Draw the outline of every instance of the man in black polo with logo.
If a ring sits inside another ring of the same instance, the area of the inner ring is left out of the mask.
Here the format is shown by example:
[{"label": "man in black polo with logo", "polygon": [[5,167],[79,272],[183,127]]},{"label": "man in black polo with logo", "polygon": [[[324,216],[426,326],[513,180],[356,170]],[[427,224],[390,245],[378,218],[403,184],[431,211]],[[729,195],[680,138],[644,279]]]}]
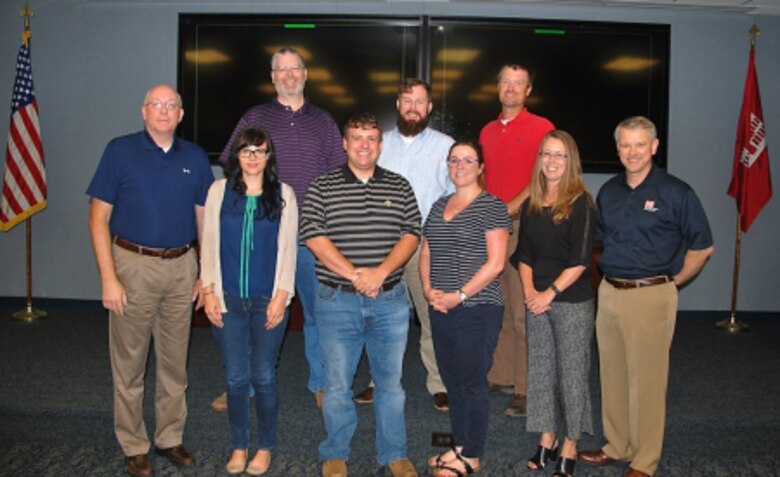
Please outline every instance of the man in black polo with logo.
[{"label": "man in black polo with logo", "polygon": [[701,203],[689,185],[655,166],[652,159],[659,145],[655,125],[647,118],[636,116],[622,121],[615,130],[617,151],[625,170],[603,185],[597,196],[599,220],[596,236],[604,243],[600,263],[604,278],[599,287],[596,326],[600,363],[603,426],[607,444],[600,450],[579,452],[579,459],[588,464],[605,465],[619,460],[631,463],[624,477],[646,477],[654,474],[660,460],[663,443],[670,348],[676,320],[679,287],[696,276],[714,250],[710,229]]},{"label": "man in black polo with logo", "polygon": [[302,211],[301,238],[316,256],[316,273],[319,283],[316,293],[315,309],[318,333],[325,365],[325,386],[323,412],[328,437],[319,447],[323,477],[346,477],[350,446],[357,424],[355,405],[352,399],[352,381],[362,350],[365,346],[375,384],[376,443],[377,459],[380,465],[387,465],[394,477],[416,477],[417,473],[408,459],[404,411],[405,393],[401,383],[403,358],[407,341],[410,305],[402,278],[405,264],[418,247],[421,218],[413,190],[406,178],[376,165],[381,150],[382,136],[376,117],[369,114],[358,114],[349,119],[344,127],[344,147],[347,153],[347,165],[317,178],[309,188]]}]

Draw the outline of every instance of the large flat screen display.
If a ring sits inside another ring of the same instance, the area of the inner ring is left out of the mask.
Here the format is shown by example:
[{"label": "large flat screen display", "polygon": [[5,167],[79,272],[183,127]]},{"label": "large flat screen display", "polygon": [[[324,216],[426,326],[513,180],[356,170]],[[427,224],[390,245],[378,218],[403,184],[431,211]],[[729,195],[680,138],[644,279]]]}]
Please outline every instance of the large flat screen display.
[{"label": "large flat screen display", "polygon": [[179,69],[178,86],[185,103],[186,114],[180,130],[181,135],[202,145],[213,159],[220,154],[240,115],[253,105],[269,101],[276,94],[270,80],[270,56],[279,46],[293,46],[303,53],[309,73],[305,93],[308,99],[331,113],[340,127],[352,113],[367,111],[377,115],[387,130],[395,124],[395,101],[399,82],[405,77],[420,77],[432,83],[434,106],[432,126],[455,137],[477,138],[483,125],[498,116],[500,109],[496,89],[496,76],[503,63],[523,63],[535,72],[534,90],[526,103],[530,111],[548,118],[559,128],[569,131],[578,142],[586,172],[611,172],[620,170],[612,132],[619,121],[631,115],[646,115],[656,123],[661,143],[655,162],[665,168],[668,113],[669,25],[648,24],[447,17],[436,16],[400,17],[181,14],[179,21]]}]

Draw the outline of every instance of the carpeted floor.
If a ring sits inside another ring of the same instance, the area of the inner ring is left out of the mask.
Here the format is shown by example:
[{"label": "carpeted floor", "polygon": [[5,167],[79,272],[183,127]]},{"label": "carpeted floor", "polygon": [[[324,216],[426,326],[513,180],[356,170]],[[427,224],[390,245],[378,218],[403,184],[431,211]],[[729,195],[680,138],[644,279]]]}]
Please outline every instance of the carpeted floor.
[{"label": "carpeted floor", "polygon": [[[44,300],[35,303],[51,316],[31,324],[10,321],[10,313],[22,308],[23,299],[0,299],[0,476],[126,476],[123,457],[112,432],[111,378],[107,350],[107,315],[96,302]],[[725,314],[696,312],[680,315],[673,347],[665,448],[658,476],[780,476],[780,313],[740,315],[752,328],[750,333],[728,335],[712,325]],[[224,388],[222,369],[209,328],[193,329],[190,358],[189,416],[184,443],[196,456],[196,466],[183,471],[152,455],[158,476],[221,476],[230,450],[226,415],[213,412],[208,405]],[[288,332],[279,365],[280,428],[269,476],[318,476],[317,446],[325,433],[321,417],[305,387],[307,372],[301,332]],[[431,446],[431,432],[448,432],[448,414],[435,411],[424,387],[425,376],[418,354],[419,327],[412,326],[405,364],[406,411],[409,456],[422,475],[429,475],[424,459],[440,450]],[[480,476],[550,475],[552,471],[532,473],[525,469],[525,461],[533,452],[538,436],[525,433],[525,418],[507,418],[502,413],[511,396],[496,392],[491,395],[491,416],[487,451]],[[349,468],[351,477],[390,475],[374,459],[374,419],[372,406],[358,406],[360,424],[354,438]],[[597,435],[581,440],[583,450],[602,445],[597,374],[595,366],[591,376]],[[577,465],[576,476],[622,476],[626,465],[615,464],[603,469]],[[153,430],[153,379],[147,379],[147,429]],[[368,382],[367,371],[363,365],[355,379],[356,390]]]}]

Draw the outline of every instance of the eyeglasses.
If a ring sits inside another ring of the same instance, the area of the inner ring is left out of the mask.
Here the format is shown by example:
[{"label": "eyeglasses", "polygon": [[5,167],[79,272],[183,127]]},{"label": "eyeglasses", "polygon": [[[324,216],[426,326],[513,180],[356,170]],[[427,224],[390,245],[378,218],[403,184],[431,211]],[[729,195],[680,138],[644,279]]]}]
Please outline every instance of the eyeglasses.
[{"label": "eyeglasses", "polygon": [[568,154],[560,152],[554,152],[544,151],[539,153],[539,157],[545,159],[549,160],[550,159],[554,159],[560,161],[564,160],[568,158]]},{"label": "eyeglasses", "polygon": [[284,74],[288,72],[295,74],[300,74],[304,68],[302,67],[304,66],[296,65],[298,66],[293,66],[287,67],[287,66],[275,68],[273,71],[279,74]]},{"label": "eyeglasses", "polygon": [[149,106],[156,111],[160,111],[164,109],[168,111],[176,111],[180,109],[181,105],[176,102],[171,101],[169,102],[153,101],[146,103],[146,106]]},{"label": "eyeglasses", "polygon": [[476,158],[470,157],[460,158],[453,156],[447,158],[447,163],[451,166],[455,166],[464,163],[467,165],[472,165],[477,163],[480,161]]},{"label": "eyeglasses", "polygon": [[248,146],[239,150],[238,154],[240,158],[247,159],[253,156],[254,157],[260,159],[266,158],[268,154],[268,149],[255,146]]}]

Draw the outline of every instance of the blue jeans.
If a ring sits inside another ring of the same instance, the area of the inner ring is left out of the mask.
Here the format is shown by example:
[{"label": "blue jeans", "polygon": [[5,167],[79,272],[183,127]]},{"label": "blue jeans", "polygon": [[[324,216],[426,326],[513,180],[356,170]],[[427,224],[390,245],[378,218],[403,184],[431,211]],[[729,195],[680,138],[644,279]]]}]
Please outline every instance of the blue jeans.
[{"label": "blue jeans", "polygon": [[287,323],[287,317],[272,330],[265,329],[266,311],[270,298],[265,296],[244,299],[233,296],[224,295],[228,312],[223,315],[224,328],[212,328],[226,372],[229,422],[231,433],[231,444],[233,449],[247,449],[249,444],[249,406],[250,386],[254,389],[255,397],[254,401],[257,419],[259,449],[273,449],[276,438],[278,402],[276,376],[276,366]]},{"label": "blue jeans", "polygon": [[483,457],[487,435],[489,412],[489,386],[487,376],[493,361],[493,356],[502,324],[503,306],[482,304],[471,307],[457,306],[444,314],[429,307],[430,312],[433,342],[437,361],[442,378],[448,392],[449,412],[455,446],[463,446],[462,455],[471,458]]},{"label": "blue jeans", "polygon": [[404,412],[405,394],[401,384],[403,358],[406,348],[409,323],[409,302],[404,284],[400,283],[391,290],[379,294],[375,299],[319,284],[316,304],[317,324],[325,366],[325,388],[323,413],[328,437],[319,446],[320,460],[349,459],[350,443],[357,425],[357,417],[352,395],[352,382],[362,350],[365,346],[375,384],[375,400],[376,432],[375,441],[378,463],[384,465],[407,456],[406,431]]},{"label": "blue jeans", "polygon": [[303,308],[304,320],[304,328],[305,353],[309,366],[310,374],[307,386],[312,393],[323,389],[325,380],[324,362],[321,354],[315,316],[315,303],[317,288],[319,283],[315,274],[315,258],[313,254],[306,246],[300,245],[298,249],[296,275],[296,283],[297,295]]}]

